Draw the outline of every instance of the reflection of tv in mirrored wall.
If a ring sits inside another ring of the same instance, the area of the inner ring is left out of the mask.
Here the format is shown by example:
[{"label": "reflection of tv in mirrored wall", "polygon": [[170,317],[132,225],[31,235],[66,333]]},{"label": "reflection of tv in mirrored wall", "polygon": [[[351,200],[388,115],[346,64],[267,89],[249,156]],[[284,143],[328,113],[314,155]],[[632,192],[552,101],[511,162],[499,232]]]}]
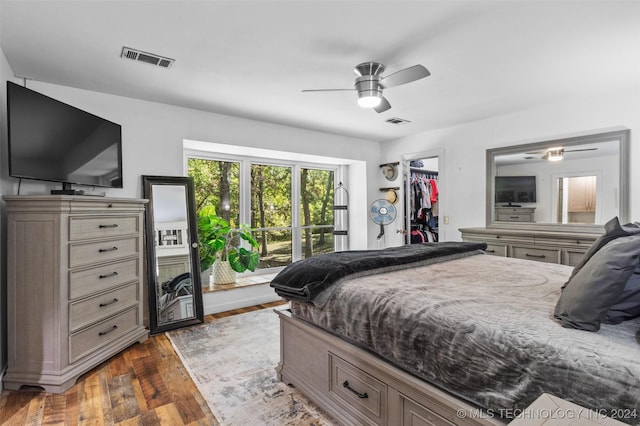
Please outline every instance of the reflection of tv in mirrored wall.
[{"label": "reflection of tv in mirrored wall", "polygon": [[495,176],[495,202],[500,203],[531,203],[536,202],[536,181],[535,176]]}]

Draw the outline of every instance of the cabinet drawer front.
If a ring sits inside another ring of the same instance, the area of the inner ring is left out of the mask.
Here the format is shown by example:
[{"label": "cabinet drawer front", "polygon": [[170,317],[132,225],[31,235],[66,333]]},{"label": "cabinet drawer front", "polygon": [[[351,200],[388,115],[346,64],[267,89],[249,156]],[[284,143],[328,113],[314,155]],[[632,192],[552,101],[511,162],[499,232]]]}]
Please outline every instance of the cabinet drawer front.
[{"label": "cabinet drawer front", "polygon": [[497,256],[506,257],[507,255],[507,246],[505,245],[491,244],[487,244],[487,249],[485,250],[487,254]]},{"label": "cabinet drawer front", "polygon": [[386,385],[368,374],[333,354],[329,352],[330,362],[330,390],[329,395],[339,404],[344,408],[352,413],[357,417],[368,419],[376,424],[384,424],[386,420],[387,394],[387,389]]},{"label": "cabinet drawer front", "polygon": [[523,207],[519,208],[513,207],[496,207],[496,212],[499,214],[533,214],[535,210],[535,208],[527,208]]},{"label": "cabinet drawer front", "polygon": [[80,358],[116,340],[120,337],[126,334],[137,326],[138,309],[137,307],[121,313],[109,319],[90,327],[70,336],[69,341],[69,362],[74,362]]},{"label": "cabinet drawer front", "polygon": [[77,298],[87,296],[102,291],[110,289],[131,281],[138,281],[140,278],[140,271],[138,259],[131,259],[88,269],[71,271],[69,275],[69,299],[73,300]]},{"label": "cabinet drawer front", "polygon": [[69,206],[72,213],[79,213],[86,212],[90,213],[97,212],[98,214],[108,212],[136,213],[142,211],[144,211],[146,200],[140,199],[103,199],[91,197],[78,197],[71,201]]},{"label": "cabinet drawer front", "polygon": [[562,263],[566,265],[575,267],[584,256],[587,250],[575,249],[565,249],[564,252],[563,261]]},{"label": "cabinet drawer front", "polygon": [[69,263],[70,268],[113,260],[139,254],[139,241],[138,237],[131,237],[120,239],[108,240],[83,244],[77,243],[70,244]]},{"label": "cabinet drawer front", "polygon": [[73,332],[94,322],[100,321],[128,307],[138,304],[138,282],[133,282],[128,285],[113,290],[90,298],[77,301],[70,304],[70,316],[69,314],[70,330]]},{"label": "cabinet drawer front", "polygon": [[532,215],[528,214],[499,214],[497,218],[498,221],[524,222],[529,222],[533,221],[532,219]]},{"label": "cabinet drawer front", "polygon": [[556,249],[552,249],[536,248],[526,247],[512,246],[512,257],[523,259],[546,262],[549,263],[560,263],[560,250]]},{"label": "cabinet drawer front", "polygon": [[426,426],[431,425],[454,426],[456,425],[429,409],[401,395],[401,403],[402,421],[401,426]]},{"label": "cabinet drawer front", "polygon": [[79,216],[75,217],[69,217],[69,237],[70,241],[75,241],[95,238],[120,236],[124,235],[137,234],[140,226],[138,216],[104,216],[100,217],[88,216],[83,217]]}]

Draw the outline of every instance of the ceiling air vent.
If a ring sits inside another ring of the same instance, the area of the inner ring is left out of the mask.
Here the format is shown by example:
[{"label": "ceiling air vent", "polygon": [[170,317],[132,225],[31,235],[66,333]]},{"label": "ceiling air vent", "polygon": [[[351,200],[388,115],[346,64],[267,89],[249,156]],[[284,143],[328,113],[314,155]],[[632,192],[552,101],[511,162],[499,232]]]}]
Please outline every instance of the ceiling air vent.
[{"label": "ceiling air vent", "polygon": [[123,47],[121,54],[121,57],[124,58],[147,63],[161,67],[165,68],[169,68],[173,63],[174,59],[169,58],[146,52],[126,47]]},{"label": "ceiling air vent", "polygon": [[409,123],[411,122],[408,120],[395,117],[385,120],[387,121],[386,122],[393,124],[398,125]]}]

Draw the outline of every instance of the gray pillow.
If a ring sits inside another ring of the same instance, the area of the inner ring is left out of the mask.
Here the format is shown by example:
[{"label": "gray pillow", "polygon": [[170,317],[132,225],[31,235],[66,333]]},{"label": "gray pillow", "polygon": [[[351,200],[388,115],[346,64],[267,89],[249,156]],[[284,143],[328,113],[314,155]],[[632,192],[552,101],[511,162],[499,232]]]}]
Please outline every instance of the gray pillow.
[{"label": "gray pillow", "polygon": [[568,281],[561,287],[564,288],[573,277],[580,271],[593,255],[609,242],[620,237],[634,235],[640,233],[640,222],[631,223],[624,225],[620,225],[618,217],[614,217],[604,225],[605,233],[598,238],[591,246],[575,267]]},{"label": "gray pillow", "polygon": [[630,236],[620,237],[608,242],[595,252],[577,273],[570,278],[563,288],[561,295],[556,305],[554,316],[561,321],[564,327],[592,331],[598,331],[609,310],[619,299],[628,281],[640,262],[640,234],[635,234]]},{"label": "gray pillow", "polygon": [[603,322],[610,324],[618,324],[623,321],[635,318],[640,316],[640,265],[639,265],[626,284],[619,298],[609,310]]}]

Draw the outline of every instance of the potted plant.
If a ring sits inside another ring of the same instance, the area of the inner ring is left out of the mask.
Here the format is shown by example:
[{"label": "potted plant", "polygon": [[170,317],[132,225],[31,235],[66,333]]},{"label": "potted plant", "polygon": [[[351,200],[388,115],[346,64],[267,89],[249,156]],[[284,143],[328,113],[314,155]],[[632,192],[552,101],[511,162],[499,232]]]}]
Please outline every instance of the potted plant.
[{"label": "potted plant", "polygon": [[[237,229],[232,229],[227,220],[217,215],[213,206],[209,205],[200,209],[198,213],[198,230],[201,271],[204,271],[214,265],[214,284],[230,283],[235,281],[235,272],[255,271],[260,259],[259,253],[253,250],[259,247],[257,240],[253,237],[251,228],[244,223]],[[246,241],[249,246],[248,250],[242,245],[242,241]]]}]

